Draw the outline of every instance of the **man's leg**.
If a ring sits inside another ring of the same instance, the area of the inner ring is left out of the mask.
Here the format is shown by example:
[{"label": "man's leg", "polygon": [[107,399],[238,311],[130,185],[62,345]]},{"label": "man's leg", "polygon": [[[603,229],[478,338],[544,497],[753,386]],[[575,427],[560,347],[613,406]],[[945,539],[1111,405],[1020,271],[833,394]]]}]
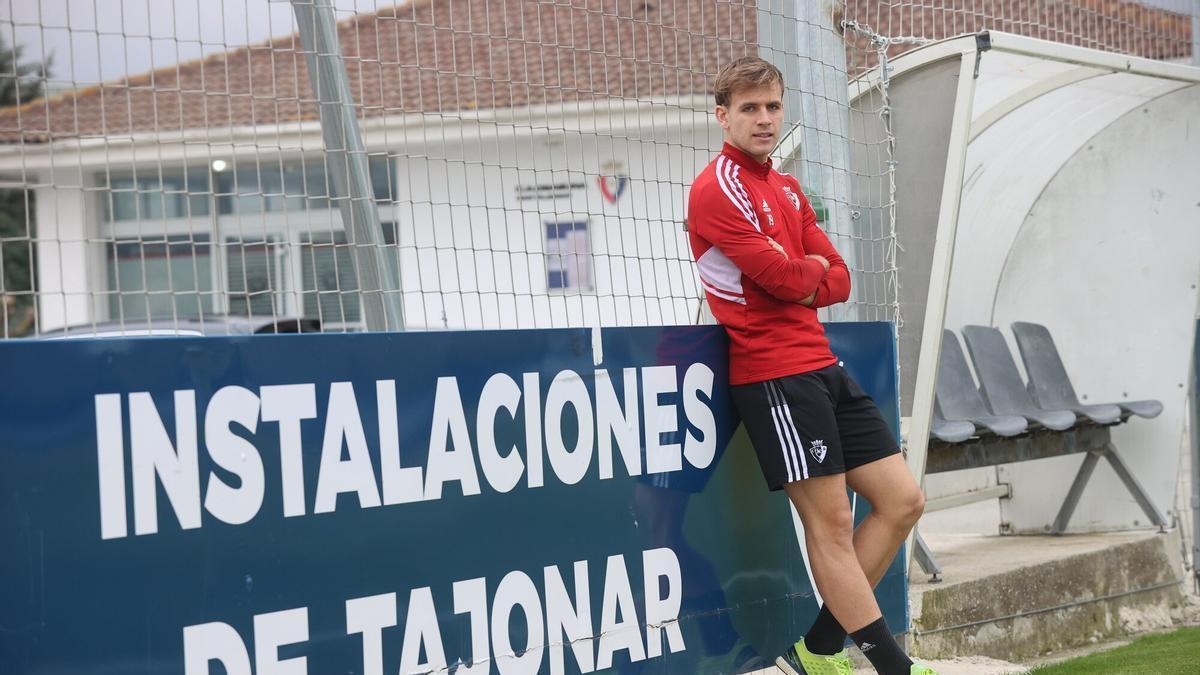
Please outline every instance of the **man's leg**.
[{"label": "man's leg", "polygon": [[877,584],[891,563],[903,542],[923,512],[925,499],[901,455],[896,454],[846,472],[846,481],[849,487],[871,504],[871,511],[855,530],[853,538],[856,553],[865,575],[872,586]]},{"label": "man's leg", "polygon": [[[876,586],[891,563],[905,538],[922,513],[924,504],[924,496],[911,475],[901,455],[896,454],[854,469],[846,473],[846,483],[861,497],[871,503],[872,510],[854,531],[853,542],[856,557],[871,587]],[[827,606],[823,606],[805,638],[806,647],[816,654],[832,654],[842,649],[848,633],[835,618]]]},{"label": "man's leg", "polygon": [[854,548],[852,514],[846,491],[845,474],[814,477],[784,485],[785,490],[797,511],[804,526],[810,569],[818,589],[832,613],[843,626],[861,627],[879,618],[881,614],[870,585],[859,562]]},{"label": "man's leg", "polygon": [[870,584],[858,560],[855,549],[851,509],[846,493],[845,475],[836,474],[831,476],[815,477],[787,484],[785,488],[804,525],[810,569],[818,589],[824,598],[828,609],[842,626],[849,626],[851,637],[881,675],[908,675],[912,662],[898,645],[883,619]]}]

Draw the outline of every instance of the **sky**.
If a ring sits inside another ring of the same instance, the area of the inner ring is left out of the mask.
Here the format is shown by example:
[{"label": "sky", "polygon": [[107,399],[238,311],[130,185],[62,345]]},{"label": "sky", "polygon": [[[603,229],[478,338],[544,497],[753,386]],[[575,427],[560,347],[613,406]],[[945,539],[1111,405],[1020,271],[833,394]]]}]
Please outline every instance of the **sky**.
[{"label": "sky", "polygon": [[[35,61],[52,56],[50,87],[54,90],[81,87],[159,68],[215,52],[220,52],[295,32],[294,14],[289,0],[0,0],[0,32],[6,44],[16,43],[23,48],[23,59]],[[339,20],[360,12],[373,12],[378,8],[398,4],[401,0],[332,0]]]}]

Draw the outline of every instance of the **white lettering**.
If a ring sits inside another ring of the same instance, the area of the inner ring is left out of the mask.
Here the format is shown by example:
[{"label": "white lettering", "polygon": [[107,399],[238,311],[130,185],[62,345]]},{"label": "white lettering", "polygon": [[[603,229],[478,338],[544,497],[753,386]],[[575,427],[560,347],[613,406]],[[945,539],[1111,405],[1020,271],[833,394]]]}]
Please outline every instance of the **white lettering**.
[{"label": "white lettering", "polygon": [[[673,653],[684,650],[685,646],[678,620],[682,597],[682,577],[678,558],[672,550],[664,547],[643,552],[643,573],[646,607],[645,614],[647,658],[659,657],[662,653],[661,634],[665,628],[669,650]],[[668,587],[664,595],[661,590],[661,579],[666,579]]]},{"label": "white lettering", "polygon": [[121,398],[119,394],[104,394],[94,396],[96,420],[101,535],[102,539],[127,537],[126,481]]},{"label": "white lettering", "polygon": [[278,652],[279,647],[308,641],[308,608],[297,608],[270,613],[254,616],[255,675],[307,675],[307,657],[303,656],[280,660]]},{"label": "white lettering", "polygon": [[539,373],[523,373],[524,409],[526,440],[526,459],[528,471],[528,487],[533,488],[540,487],[544,485],[542,451],[541,395]]},{"label": "white lettering", "polygon": [[716,424],[713,410],[701,401],[698,395],[701,391],[711,399],[715,373],[704,363],[695,363],[690,366],[685,373],[683,385],[683,402],[685,414],[690,423],[699,430],[703,438],[696,438],[689,429],[685,440],[683,454],[694,467],[701,469],[708,467],[714,459],[716,451]]},{"label": "white lettering", "polygon": [[423,471],[421,467],[401,467],[395,380],[381,380],[376,382],[377,405],[384,504],[391,505],[421,501],[423,497]]},{"label": "white lettering", "polygon": [[252,675],[249,657],[246,647],[236,630],[228,624],[220,622],[202,624],[184,627],[183,632],[185,675],[210,675],[210,661],[218,661],[227,675]]},{"label": "white lettering", "polygon": [[361,634],[363,645],[363,675],[384,675],[383,658],[382,629],[395,626],[397,622],[396,605],[396,593],[383,594],[346,600],[347,635]]},{"label": "white lettering", "polygon": [[675,433],[678,428],[678,417],[675,405],[659,405],[659,395],[676,392],[676,370],[674,365],[642,368],[642,373],[646,458],[646,473],[651,474],[682,470],[682,460],[679,443],[662,444],[661,436],[665,433]]},{"label": "white lettering", "polygon": [[637,375],[636,368],[627,368],[623,371],[624,385],[624,412],[618,402],[608,370],[595,371],[596,414],[599,439],[599,470],[601,479],[613,478],[612,444],[615,436],[628,476],[641,475],[641,453]]},{"label": "white lettering", "polygon": [[514,419],[520,402],[521,392],[516,382],[506,374],[498,373],[488,379],[480,395],[477,412],[477,442],[480,465],[488,482],[497,492],[507,493],[517,485],[524,470],[524,463],[514,444],[509,447],[505,456],[500,454],[495,442],[495,420],[498,410],[503,406]]},{"label": "white lettering", "polygon": [[[545,424],[546,431],[545,435],[546,449],[551,466],[560,481],[568,485],[576,484],[585,476],[591,461],[594,445],[594,422],[591,402],[585,385],[581,377],[573,371],[565,370],[558,373],[551,383],[546,399]],[[570,451],[566,448],[561,425],[561,418],[567,404],[573,406],[578,422],[578,432],[574,448]]]},{"label": "white lettering", "polygon": [[547,635],[550,670],[551,675],[561,675],[565,672],[563,641],[559,639],[565,634],[565,640],[570,646],[581,673],[590,673],[594,670],[591,608],[587,561],[575,561],[574,566],[574,595],[576,604],[573,606],[558,566],[545,566],[544,571]]},{"label": "white lettering", "polygon": [[461,666],[455,670],[455,675],[486,675],[490,673],[486,578],[477,578],[469,580],[454,582],[453,587],[454,614],[469,614],[471,637],[471,655],[469,664]]},{"label": "white lettering", "polygon": [[[455,377],[440,377],[437,382],[426,474],[425,499],[430,500],[440,499],[444,483],[454,480],[459,481],[464,495],[480,495],[480,488],[457,381]],[[447,450],[447,439],[452,440],[453,450]]]},{"label": "white lettering", "polygon": [[[497,669],[501,675],[535,675],[539,672],[544,650],[543,615],[537,591],[531,579],[524,572],[514,571],[504,576],[498,585],[493,603],[491,622]],[[509,633],[509,622],[512,611],[517,606],[521,607],[526,620],[527,640],[523,653],[518,655],[512,646]]]},{"label": "white lettering", "polygon": [[599,671],[612,667],[612,658],[616,651],[625,650],[629,652],[631,663],[646,659],[641,639],[633,596],[623,555],[613,555],[608,558],[603,595],[600,636],[596,667]]},{"label": "white lettering", "polygon": [[[399,672],[403,675],[429,672],[446,668],[446,660],[435,608],[430,588],[424,587],[411,590],[401,655],[401,662]],[[423,663],[419,662],[422,643],[428,660]]]},{"label": "white lettering", "polygon": [[205,443],[207,451],[214,463],[239,477],[241,487],[235,488],[227,484],[214,472],[209,473],[204,502],[205,509],[222,522],[237,525],[247,523],[258,513],[264,497],[265,483],[262,459],[253,443],[233,433],[229,425],[236,423],[253,434],[257,429],[260,401],[254,393],[240,386],[227,386],[218,390],[209,401],[205,414]]},{"label": "white lettering", "polygon": [[[331,384],[314,509],[315,514],[335,511],[338,494],[356,492],[361,508],[377,507],[381,503],[354,391],[351,382],[335,382]],[[348,460],[342,461],[343,439],[348,453]]]},{"label": "white lettering", "polygon": [[129,395],[133,477],[135,533],[139,535],[158,532],[156,477],[160,481],[182,529],[200,528],[200,497],[197,449],[195,395],[193,390],[174,391],[175,415],[175,444],[173,445],[149,392],[134,392]]},{"label": "white lettering", "polygon": [[290,385],[265,386],[260,389],[262,422],[279,422],[281,479],[283,495],[283,512],[285,517],[302,516],[306,511],[302,453],[301,420],[316,418],[315,384],[296,384]]}]

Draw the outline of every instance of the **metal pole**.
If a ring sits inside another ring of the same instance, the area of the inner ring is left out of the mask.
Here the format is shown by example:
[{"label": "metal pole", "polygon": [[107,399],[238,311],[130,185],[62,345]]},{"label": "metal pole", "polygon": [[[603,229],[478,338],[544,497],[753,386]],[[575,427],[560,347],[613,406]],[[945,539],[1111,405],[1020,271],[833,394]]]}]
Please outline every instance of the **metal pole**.
[{"label": "metal pole", "polygon": [[1192,65],[1200,67],[1200,0],[1193,0],[1191,29],[1192,45]]},{"label": "metal pole", "polygon": [[396,269],[386,264],[381,226],[369,176],[366,152],[358,126],[348,79],[343,62],[331,0],[291,0],[298,24],[311,86],[318,105],[326,153],[331,196],[339,205],[358,276],[367,330],[403,330],[404,324]]},{"label": "metal pole", "polygon": [[[824,226],[829,233],[851,238],[851,245],[839,245],[839,252],[851,269],[858,269],[859,252],[854,243],[863,235],[853,231],[851,219],[849,115],[849,96],[845,48],[840,21],[844,8],[844,0],[769,0],[759,5],[760,56],[779,67],[791,89],[785,93],[785,131],[800,122],[804,125],[791,133],[801,133],[799,156],[785,162],[784,171],[795,165],[805,192],[820,198],[827,214]],[[841,304],[828,308],[828,320],[854,320],[857,305]]]},{"label": "metal pole", "polygon": [[1194,344],[1189,398],[1191,418],[1190,422],[1191,456],[1191,502],[1193,531],[1191,560],[1195,592],[1200,593],[1200,399],[1200,347],[1200,311],[1198,311],[1193,340]]}]

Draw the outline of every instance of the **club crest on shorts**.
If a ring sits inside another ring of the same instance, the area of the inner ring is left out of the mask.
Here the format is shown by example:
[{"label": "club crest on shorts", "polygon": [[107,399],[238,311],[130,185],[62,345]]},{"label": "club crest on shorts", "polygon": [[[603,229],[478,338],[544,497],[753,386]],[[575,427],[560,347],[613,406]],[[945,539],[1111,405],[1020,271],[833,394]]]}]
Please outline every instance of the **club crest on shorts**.
[{"label": "club crest on shorts", "polygon": [[818,439],[813,441],[812,441],[809,450],[812,455],[818,463],[822,463],[827,453],[827,449],[822,440]]}]

